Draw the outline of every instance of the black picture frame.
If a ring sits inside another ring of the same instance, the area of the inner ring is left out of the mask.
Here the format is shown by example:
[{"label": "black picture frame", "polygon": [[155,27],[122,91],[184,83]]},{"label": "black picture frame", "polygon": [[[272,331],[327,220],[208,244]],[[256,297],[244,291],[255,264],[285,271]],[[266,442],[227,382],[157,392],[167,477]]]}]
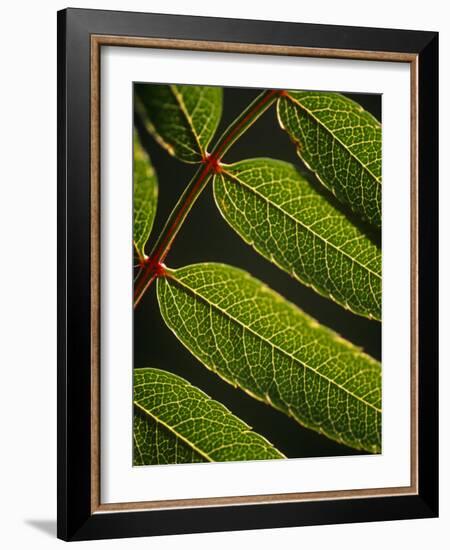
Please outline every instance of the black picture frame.
[{"label": "black picture frame", "polygon": [[[78,9],[67,9],[58,12],[58,528],[57,537],[66,540],[79,540],[235,530],[436,517],[438,513],[438,142],[438,33],[430,32],[259,21]],[[414,55],[417,63],[417,229],[418,249],[417,326],[418,342],[417,413],[418,485],[417,494],[360,498],[348,498],[238,505],[184,507],[146,510],[98,511],[93,509],[92,488],[96,480],[92,462],[92,379],[91,364],[95,346],[92,340],[92,322],[91,177],[91,66],[92,40],[93,36],[150,38],[321,49],[341,52],[343,56],[358,56],[358,52],[382,52]]]}]

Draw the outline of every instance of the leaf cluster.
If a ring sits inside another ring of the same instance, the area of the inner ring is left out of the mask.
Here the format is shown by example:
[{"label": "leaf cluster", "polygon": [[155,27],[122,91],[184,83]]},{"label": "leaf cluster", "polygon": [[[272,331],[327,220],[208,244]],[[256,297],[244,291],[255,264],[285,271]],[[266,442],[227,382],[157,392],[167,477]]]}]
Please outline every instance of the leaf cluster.
[{"label": "leaf cluster", "polygon": [[[271,158],[252,158],[229,164],[216,157],[212,177],[215,204],[225,221],[249,246],[249,254],[256,252],[298,281],[355,314],[381,321],[381,248],[374,236],[381,228],[381,124],[355,102],[337,93],[284,91],[276,95],[276,114],[281,131],[287,132],[307,173],[300,172],[298,166]],[[161,268],[157,280],[158,303],[165,323],[200,363],[231,385],[291,417],[304,426],[352,448],[378,454],[381,450],[381,364],[245,271],[226,264],[200,263],[176,269]],[[283,454],[223,406],[178,376],[153,368],[135,369],[134,465],[191,462],[285,458]],[[168,153],[185,162],[204,165],[211,159],[209,148],[222,116],[223,89],[212,86],[136,85],[137,105],[149,132]],[[135,135],[134,150],[134,246],[143,270],[152,260],[145,253],[157,207],[158,182],[151,160]],[[226,133],[219,142],[227,142]]]}]

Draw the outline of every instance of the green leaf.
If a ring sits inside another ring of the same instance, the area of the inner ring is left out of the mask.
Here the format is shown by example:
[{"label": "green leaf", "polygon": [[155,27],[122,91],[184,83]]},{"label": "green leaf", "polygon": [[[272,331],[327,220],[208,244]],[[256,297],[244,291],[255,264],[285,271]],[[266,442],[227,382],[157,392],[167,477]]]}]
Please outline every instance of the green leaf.
[{"label": "green leaf", "polygon": [[157,292],[162,316],[169,327],[186,347],[206,366],[232,385],[239,387],[252,396],[293,417],[301,424],[349,446],[371,452],[379,452],[381,447],[381,367],[379,363],[329,329],[322,326],[291,303],[245,272],[227,265],[208,263],[189,266],[176,270],[167,270],[167,275],[157,281]]},{"label": "green leaf", "polygon": [[278,100],[278,117],[281,125],[288,133],[296,145],[298,154],[308,167],[316,174],[319,179],[341,202],[350,206],[352,210],[377,227],[381,227],[381,154],[382,150],[381,125],[374,117],[355,102],[339,94],[320,92],[303,92],[289,91]]},{"label": "green leaf", "polygon": [[136,410],[134,422],[134,465],[202,462],[215,461],[235,461],[286,458],[277,450],[264,438],[251,430],[249,426],[230,412],[225,406],[213,400],[203,392],[180,377],[168,372],[150,368],[134,370],[134,403]]},{"label": "green leaf", "polygon": [[218,126],[222,112],[222,88],[218,87],[179,85],[158,85],[140,84],[136,86],[136,91],[148,118],[148,128],[158,142],[172,155],[183,161],[192,163],[201,162],[206,154],[207,148]]},{"label": "green leaf", "polygon": [[214,193],[216,202],[223,216],[237,233],[262,255],[303,283],[314,288],[318,292],[356,313],[375,319],[381,319],[381,250],[335,206],[297,171],[293,165],[270,159],[252,159],[229,165],[222,165],[221,170],[214,178]]},{"label": "green leaf", "polygon": [[133,202],[134,214],[133,239],[135,248],[138,255],[141,260],[145,258],[145,246],[151,232],[156,212],[158,193],[158,183],[156,174],[150,159],[140,142],[136,131],[134,137],[134,189]]}]

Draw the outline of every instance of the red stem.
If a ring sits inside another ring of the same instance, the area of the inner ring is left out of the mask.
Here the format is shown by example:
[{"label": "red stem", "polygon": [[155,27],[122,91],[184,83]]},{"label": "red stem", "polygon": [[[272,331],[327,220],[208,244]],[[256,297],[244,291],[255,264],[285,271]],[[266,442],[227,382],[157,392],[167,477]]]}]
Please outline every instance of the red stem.
[{"label": "red stem", "polygon": [[221,168],[221,161],[224,155],[237,140],[272,104],[283,91],[277,90],[267,90],[258,96],[238,117],[225,131],[210,154],[206,154],[201,165],[188,185],[171,213],[149,257],[146,261],[141,272],[138,276],[135,286],[134,299],[134,307],[136,307],[151,284],[157,277],[166,275],[163,262],[169,251],[175,237],[182,225],[188,213],[208,182],[212,174],[220,172]]}]

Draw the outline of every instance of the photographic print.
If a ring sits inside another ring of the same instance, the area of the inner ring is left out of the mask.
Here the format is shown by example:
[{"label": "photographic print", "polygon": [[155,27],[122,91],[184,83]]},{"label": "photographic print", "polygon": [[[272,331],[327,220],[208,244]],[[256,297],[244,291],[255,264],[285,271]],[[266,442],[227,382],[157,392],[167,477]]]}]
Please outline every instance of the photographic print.
[{"label": "photographic print", "polygon": [[67,541],[436,517],[438,513],[438,249],[438,147],[438,36],[436,32],[94,10],[69,9],[58,12],[58,536]]},{"label": "photographic print", "polygon": [[134,128],[133,151],[133,237],[134,311],[134,389],[133,466],[377,454],[382,452],[381,278],[381,139],[381,94],[217,87],[137,82],[133,89]]}]

